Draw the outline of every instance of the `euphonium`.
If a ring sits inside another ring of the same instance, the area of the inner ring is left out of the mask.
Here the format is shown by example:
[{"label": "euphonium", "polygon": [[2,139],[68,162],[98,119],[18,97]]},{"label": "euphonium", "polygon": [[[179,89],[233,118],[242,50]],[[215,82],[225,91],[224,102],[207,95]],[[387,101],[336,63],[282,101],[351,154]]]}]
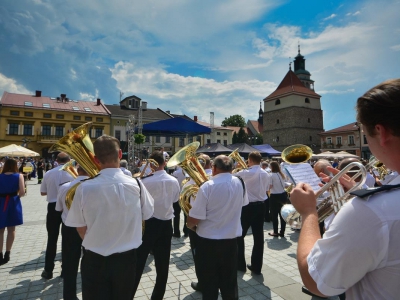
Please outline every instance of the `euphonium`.
[{"label": "euphonium", "polygon": [[[90,177],[94,177],[98,174],[99,170],[99,165],[95,162],[94,157],[93,143],[92,143],[88,133],[89,129],[93,122],[89,122],[82,125],[77,128],[63,137],[56,143],[50,147],[49,152],[61,151],[66,153],[70,155],[87,173]],[[69,210],[72,203],[75,192],[80,183],[76,183],[67,193],[66,200],[66,205]]]},{"label": "euphonium", "polygon": [[242,170],[247,169],[247,165],[246,163],[240,155],[238,151],[239,148],[238,148],[228,155],[228,156],[234,160],[237,164],[238,167],[233,170],[232,173],[236,173]]},{"label": "euphonium", "polygon": [[[319,222],[324,221],[327,217],[333,213],[337,213],[344,204],[353,197],[349,194],[364,184],[366,180],[366,169],[360,162],[354,162],[349,164],[337,174],[316,193],[316,198],[320,197],[327,191],[329,191],[329,195],[317,205],[317,210]],[[294,209],[293,205],[288,204],[283,206],[281,210],[282,218],[291,225],[296,223],[298,227],[301,223],[300,214]],[[354,180],[361,176],[361,180],[356,183],[352,188],[345,192],[339,181],[341,177],[345,175],[351,168],[356,167],[360,170],[350,179]]]},{"label": "euphonium", "polygon": [[78,177],[78,174],[75,168],[76,164],[76,161],[73,159],[71,159],[71,160],[63,165],[60,169],[62,171],[64,171],[68,173],[74,178]]},{"label": "euphonium", "polygon": [[179,204],[186,215],[188,215],[190,208],[191,210],[190,199],[191,197],[195,197],[199,188],[202,184],[208,180],[208,177],[198,160],[195,153],[200,144],[199,142],[193,142],[180,150],[174,155],[170,159],[167,164],[167,167],[170,168],[178,165],[194,180],[195,184],[189,185],[182,190],[180,194]]}]

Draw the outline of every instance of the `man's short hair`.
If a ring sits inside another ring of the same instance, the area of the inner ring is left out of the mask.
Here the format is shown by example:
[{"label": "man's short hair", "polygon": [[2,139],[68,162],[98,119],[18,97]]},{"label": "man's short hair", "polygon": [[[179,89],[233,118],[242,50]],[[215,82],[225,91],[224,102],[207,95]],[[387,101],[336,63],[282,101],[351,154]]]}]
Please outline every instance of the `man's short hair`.
[{"label": "man's short hair", "polygon": [[368,91],[362,96],[358,98],[356,107],[357,111],[357,121],[362,124],[364,128],[370,136],[375,136],[375,125],[380,124],[391,131],[393,135],[400,137],[400,79],[391,79],[379,84]]},{"label": "man's short hair", "polygon": [[328,160],[324,159],[319,159],[314,165],[314,170],[318,177],[320,172],[321,172],[329,176],[330,174],[330,173],[327,169],[328,166],[332,166],[330,162]]},{"label": "man's short hair", "polygon": [[127,161],[125,159],[121,159],[123,160],[120,160],[120,167],[127,168]]},{"label": "man's short hair", "polygon": [[233,169],[233,160],[229,157],[225,155],[218,155],[213,161],[213,166],[214,166],[218,169],[224,172],[231,172]]},{"label": "man's short hair", "polygon": [[68,154],[64,152],[60,152],[57,156],[56,161],[60,163],[66,163],[71,160],[70,159],[70,158]]},{"label": "man's short hair", "polygon": [[248,157],[250,159],[256,164],[260,164],[260,163],[262,159],[262,157],[259,151],[254,151],[250,153]]},{"label": "man's short hair", "polygon": [[261,162],[261,166],[267,168],[269,165],[270,164],[266,161],[262,161],[264,162]]},{"label": "man's short hair", "polygon": [[93,144],[95,154],[98,160],[103,164],[111,162],[116,163],[114,162],[118,162],[119,158],[119,154],[120,146],[119,140],[111,136],[105,135],[103,135],[98,138],[97,138]]},{"label": "man's short hair", "polygon": [[207,154],[201,153],[200,154],[198,157],[198,159],[202,160],[204,162],[204,166],[202,163],[202,166],[206,168],[210,168],[211,166],[211,161],[210,157]]},{"label": "man's short hair", "polygon": [[150,156],[149,158],[155,160],[159,165],[159,166],[163,164],[164,164],[165,161],[164,156],[162,151],[154,151]]}]

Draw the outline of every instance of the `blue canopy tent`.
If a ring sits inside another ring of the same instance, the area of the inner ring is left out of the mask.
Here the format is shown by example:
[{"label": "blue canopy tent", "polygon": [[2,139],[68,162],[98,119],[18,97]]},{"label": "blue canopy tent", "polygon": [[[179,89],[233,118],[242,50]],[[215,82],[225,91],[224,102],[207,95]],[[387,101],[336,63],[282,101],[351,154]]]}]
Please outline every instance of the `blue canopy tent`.
[{"label": "blue canopy tent", "polygon": [[[148,123],[143,125],[142,133],[145,135],[154,136],[165,136],[178,137],[195,136],[201,134],[206,134],[211,132],[211,129],[205,126],[199,124],[193,121],[192,121],[179,117],[168,119],[150,123]],[[135,129],[135,133],[139,130]]]},{"label": "blue canopy tent", "polygon": [[267,144],[263,144],[261,145],[255,145],[251,146],[253,147],[259,151],[261,152],[259,153],[265,153],[269,156],[278,156],[282,153],[272,148],[271,145]]}]

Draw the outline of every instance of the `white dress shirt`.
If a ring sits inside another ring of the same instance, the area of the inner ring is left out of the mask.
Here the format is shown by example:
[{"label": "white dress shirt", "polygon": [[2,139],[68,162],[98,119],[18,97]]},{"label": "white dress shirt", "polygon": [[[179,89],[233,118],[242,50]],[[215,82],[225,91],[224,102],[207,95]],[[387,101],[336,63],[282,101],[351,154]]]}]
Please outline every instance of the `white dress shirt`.
[{"label": "white dress shirt", "polygon": [[57,197],[59,188],[61,184],[72,181],[74,179],[68,172],[60,170],[63,165],[60,165],[46,172],[44,176],[41,184],[40,191],[42,193],[46,193],[47,195],[47,200],[49,203],[53,203],[57,202]]},{"label": "white dress shirt", "polygon": [[181,167],[177,166],[176,170],[173,172],[172,176],[176,178],[178,181],[180,187],[182,187],[182,185],[181,185],[183,180],[185,179],[185,175],[184,171]]},{"label": "white dress shirt", "polygon": [[280,194],[284,192],[285,192],[285,182],[280,173],[271,173],[271,186],[270,193],[273,194]]},{"label": "white dress shirt", "polygon": [[120,168],[125,175],[132,177],[132,175],[131,171],[130,171],[127,169],[123,167],[120,167]]},{"label": "white dress shirt", "polygon": [[200,188],[189,212],[189,216],[201,220],[198,224],[196,232],[199,236],[210,239],[232,239],[242,235],[242,230],[240,218],[241,216],[242,207],[248,204],[248,197],[246,191],[243,196],[243,187],[241,181],[236,177],[229,173],[221,173],[216,175],[210,180],[204,183]]},{"label": "white dress shirt", "polygon": [[[346,203],[337,214],[329,228],[321,239],[317,241],[307,259],[310,276],[316,281],[319,291],[328,296],[338,295],[346,291],[346,299],[399,299],[400,291],[399,279],[400,275],[400,189],[373,194],[368,198],[355,198]],[[398,176],[391,184],[399,184],[400,180]]]},{"label": "white dress shirt", "polygon": [[78,177],[73,180],[73,181],[62,184],[59,188],[56,205],[55,210],[57,211],[61,211],[62,213],[61,217],[64,225],[69,211],[67,207],[65,202],[67,193],[69,190],[71,188],[82,180],[89,178],[88,176],[78,176]]},{"label": "white dress shirt", "polygon": [[266,193],[269,189],[271,182],[271,176],[264,170],[258,165],[254,165],[244,170],[240,171],[234,175],[242,178],[245,183],[246,188],[250,204],[252,202],[263,201],[268,198]]},{"label": "white dress shirt", "polygon": [[165,170],[161,170],[153,173],[153,175],[144,178],[140,181],[145,185],[148,191],[154,199],[154,212],[153,217],[162,220],[171,220],[174,216],[173,204],[179,200],[180,187],[177,179],[171,175],[167,174]]},{"label": "white dress shirt", "polygon": [[142,242],[142,220],[146,220],[152,216],[154,211],[154,203],[153,199],[143,184],[141,184],[141,192],[136,180],[127,176],[118,168],[108,168],[100,171],[99,175],[92,179],[82,182],[76,191],[74,199],[66,220],[66,225],[72,227],[88,227],[82,244],[86,249],[106,257],[115,253],[125,252],[139,247]]}]

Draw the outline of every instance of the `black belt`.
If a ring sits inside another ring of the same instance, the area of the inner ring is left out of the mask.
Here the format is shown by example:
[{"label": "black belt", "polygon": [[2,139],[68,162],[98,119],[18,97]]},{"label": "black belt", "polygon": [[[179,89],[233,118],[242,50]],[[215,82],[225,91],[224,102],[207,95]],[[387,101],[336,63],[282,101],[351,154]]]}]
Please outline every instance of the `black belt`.
[{"label": "black belt", "polygon": [[85,255],[87,255],[102,258],[106,258],[120,256],[128,255],[136,251],[136,249],[129,250],[124,252],[111,254],[108,256],[104,256],[95,252],[88,250],[84,248],[83,247],[83,251]]},{"label": "black belt", "polygon": [[264,204],[264,199],[263,201],[259,201],[249,202],[248,206],[249,205],[257,205]]},{"label": "black belt", "polygon": [[17,196],[18,194],[18,192],[13,192],[15,193],[10,193],[0,194],[0,197],[5,197],[9,196],[10,197]]}]

